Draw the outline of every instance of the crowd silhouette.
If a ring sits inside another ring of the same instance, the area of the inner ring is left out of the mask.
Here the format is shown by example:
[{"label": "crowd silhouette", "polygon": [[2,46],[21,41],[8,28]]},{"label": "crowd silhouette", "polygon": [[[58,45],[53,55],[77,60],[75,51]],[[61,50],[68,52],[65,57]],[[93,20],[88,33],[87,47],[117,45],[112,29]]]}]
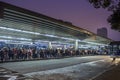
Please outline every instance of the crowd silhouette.
[{"label": "crowd silhouette", "polygon": [[0,51],[0,62],[10,61],[21,60],[28,60],[41,59],[56,58],[68,57],[71,56],[71,57],[74,56],[91,55],[96,55],[101,54],[98,50],[92,49],[80,49],[76,50],[72,49],[43,49],[29,48],[28,49],[24,48],[15,48],[3,47],[5,48],[1,48]]}]

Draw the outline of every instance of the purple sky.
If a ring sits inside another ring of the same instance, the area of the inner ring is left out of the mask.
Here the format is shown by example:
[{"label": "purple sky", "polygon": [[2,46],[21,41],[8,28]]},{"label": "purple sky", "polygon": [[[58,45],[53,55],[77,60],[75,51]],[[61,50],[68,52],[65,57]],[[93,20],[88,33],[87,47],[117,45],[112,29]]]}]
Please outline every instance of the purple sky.
[{"label": "purple sky", "polygon": [[88,2],[86,1],[88,0],[0,0],[1,1],[7,2],[8,3],[13,4],[17,6],[25,8],[33,11],[38,12],[45,15],[58,19],[62,19],[61,20],[72,22],[75,25],[80,27],[91,31],[95,33],[96,33],[97,28],[106,27],[107,27],[108,31],[108,37],[114,40],[120,41],[120,36],[119,38],[120,32],[115,31],[110,29],[110,25],[108,24],[106,20],[107,18],[110,14],[111,13],[106,10],[102,9],[97,9],[93,8],[93,6]]}]

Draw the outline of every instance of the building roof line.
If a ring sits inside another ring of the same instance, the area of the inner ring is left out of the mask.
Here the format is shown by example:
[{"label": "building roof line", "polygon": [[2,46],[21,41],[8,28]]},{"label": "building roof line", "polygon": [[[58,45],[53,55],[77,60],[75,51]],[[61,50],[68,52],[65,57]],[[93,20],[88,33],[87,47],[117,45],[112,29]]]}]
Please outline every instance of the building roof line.
[{"label": "building roof line", "polygon": [[23,8],[17,6],[4,2],[0,1],[0,6],[7,7],[9,9],[11,9],[12,7],[13,10],[21,12],[27,14],[31,15],[45,19],[49,19],[51,21],[56,22],[63,25],[68,26],[72,28],[80,30],[84,30],[88,32],[93,35],[94,35],[94,33],[87,30],[74,25],[70,24],[65,21],[63,21],[50,17],[37,12],[33,11]]}]

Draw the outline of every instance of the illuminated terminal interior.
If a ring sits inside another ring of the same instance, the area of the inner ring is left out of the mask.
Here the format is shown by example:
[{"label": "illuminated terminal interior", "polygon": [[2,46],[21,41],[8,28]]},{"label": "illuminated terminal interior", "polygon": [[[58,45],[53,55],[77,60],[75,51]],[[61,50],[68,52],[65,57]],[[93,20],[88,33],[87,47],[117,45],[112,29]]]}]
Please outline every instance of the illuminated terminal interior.
[{"label": "illuminated terminal interior", "polygon": [[59,49],[66,48],[72,48],[76,49],[81,48],[97,48],[101,46],[106,46],[113,40],[99,36],[87,30],[83,29],[68,22],[67,22],[60,20],[55,19],[38,13],[31,11],[18,7],[2,2],[0,2],[0,48],[4,46],[20,47],[24,47],[28,46],[30,47],[37,46],[37,48],[61,48]]}]

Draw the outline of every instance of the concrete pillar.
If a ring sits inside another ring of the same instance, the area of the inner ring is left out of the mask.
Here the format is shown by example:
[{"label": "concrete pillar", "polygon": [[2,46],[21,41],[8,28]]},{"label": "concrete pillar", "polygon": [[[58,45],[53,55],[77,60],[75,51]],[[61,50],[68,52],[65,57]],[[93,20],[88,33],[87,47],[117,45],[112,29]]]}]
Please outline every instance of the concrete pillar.
[{"label": "concrete pillar", "polygon": [[51,42],[48,42],[48,48],[51,49],[52,49],[52,45]]},{"label": "concrete pillar", "polygon": [[66,49],[66,45],[64,45],[63,47],[64,51]]},{"label": "concrete pillar", "polygon": [[76,40],[75,43],[74,47],[76,51],[78,48],[78,40]]}]

